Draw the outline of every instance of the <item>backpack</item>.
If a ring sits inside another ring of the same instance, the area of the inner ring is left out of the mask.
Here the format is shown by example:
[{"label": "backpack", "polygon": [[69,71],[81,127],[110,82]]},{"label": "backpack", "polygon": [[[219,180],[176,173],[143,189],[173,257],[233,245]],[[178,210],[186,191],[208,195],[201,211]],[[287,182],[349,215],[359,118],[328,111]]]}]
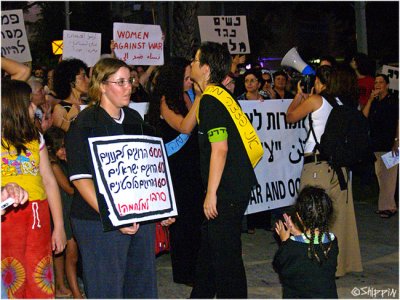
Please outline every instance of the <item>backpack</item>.
[{"label": "backpack", "polygon": [[370,163],[373,159],[373,154],[369,130],[369,124],[367,118],[358,110],[347,105],[339,105],[333,97],[327,97],[327,100],[333,107],[328,117],[324,132],[321,137],[320,143],[318,143],[312,125],[311,113],[309,116],[310,128],[316,142],[314,152],[318,150],[322,159],[328,161],[329,165],[337,172],[341,190],[346,190],[347,186],[341,168],[344,167],[353,171],[362,164]]}]

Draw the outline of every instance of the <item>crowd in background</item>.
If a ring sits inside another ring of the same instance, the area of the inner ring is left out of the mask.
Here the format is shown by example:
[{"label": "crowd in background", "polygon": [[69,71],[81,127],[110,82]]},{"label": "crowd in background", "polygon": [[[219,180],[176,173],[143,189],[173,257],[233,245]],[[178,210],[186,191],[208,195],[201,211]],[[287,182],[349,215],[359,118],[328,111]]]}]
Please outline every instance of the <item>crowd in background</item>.
[{"label": "crowd in background", "polygon": [[[39,255],[42,268],[55,268],[55,281],[26,282],[23,289],[8,282],[2,282],[9,297],[27,298],[81,297],[102,298],[157,298],[154,248],[154,223],[138,224],[108,232],[103,232],[94,184],[91,160],[83,146],[88,137],[123,134],[146,134],[162,137],[166,146],[179,217],[163,221],[170,231],[173,282],[194,286],[193,298],[203,296],[201,289],[212,283],[196,284],[198,254],[202,262],[209,263],[204,245],[215,241],[204,241],[204,234],[220,228],[209,220],[216,217],[213,212],[208,213],[202,205],[209,187],[202,179],[198,121],[196,117],[204,87],[192,78],[202,78],[200,74],[195,74],[195,63],[213,64],[201,62],[201,51],[190,61],[183,58],[168,58],[163,66],[129,66],[115,58],[111,41],[111,54],[105,55],[92,69],[79,59],[63,59],[54,68],[49,66],[34,66],[32,70],[24,65],[2,57],[2,187],[16,182],[29,193],[28,209],[24,201],[20,203],[25,209],[9,209],[2,219],[2,257],[15,257],[31,273],[37,272]],[[382,218],[389,218],[398,212],[394,196],[398,174],[396,166],[387,170],[380,157],[388,151],[398,152],[398,95],[389,92],[389,77],[376,72],[366,54],[356,53],[348,63],[338,63],[330,56],[321,57],[311,94],[298,84],[288,70],[269,70],[256,63],[246,68],[245,56],[235,55],[230,58],[230,70],[217,83],[238,100],[268,101],[278,99],[293,99],[287,113],[287,123],[297,122],[312,113],[316,121],[321,120],[320,138],[331,108],[326,91],[341,103],[357,107],[370,122],[371,140],[376,159],[374,164],[365,165],[361,173],[363,184],[369,184],[375,170],[380,188],[377,213]],[[301,203],[313,197],[302,193],[296,206],[300,221],[315,218],[323,212],[323,220],[320,225],[303,223],[300,231],[320,240],[313,252],[319,260],[326,244],[333,243],[328,252],[337,258],[337,269],[329,268],[330,278],[343,276],[350,272],[363,272],[351,186],[344,192],[333,182],[328,163],[312,164],[305,162],[301,180],[301,190],[312,183],[316,173],[324,175],[318,184],[325,191],[312,191],[319,194],[318,203],[322,208],[311,217]],[[247,216],[247,222],[241,222],[241,232],[254,233],[256,226],[277,232],[283,243],[298,232],[282,207],[270,212],[263,212]],[[127,108],[129,102],[149,102],[149,108],[144,120],[137,112]],[[274,264],[284,279],[284,250],[280,249]],[[296,291],[282,278],[285,296],[296,297]],[[235,295],[217,287],[224,283],[217,280],[216,296]],[[33,237],[25,234],[31,225],[32,221],[38,229]],[[178,150],[169,147],[177,138],[184,142]],[[335,297],[335,287],[329,282],[326,295]],[[18,250],[22,244],[30,244],[29,255]],[[80,291],[77,277],[83,277],[86,291]],[[2,273],[13,271],[13,265],[2,264]],[[305,157],[312,155],[312,144],[306,145]],[[248,287],[242,287],[239,295],[246,297]],[[29,171],[24,171],[23,163],[31,164]],[[209,219],[207,231],[203,228],[205,219]],[[89,104],[90,109],[80,110],[83,104]],[[83,272],[78,269],[81,255]],[[230,222],[230,218],[221,214],[226,222]],[[137,282],[129,286],[123,282]],[[333,213],[336,218],[328,223]],[[212,276],[223,276],[218,272]],[[324,234],[319,235],[318,227]]]}]

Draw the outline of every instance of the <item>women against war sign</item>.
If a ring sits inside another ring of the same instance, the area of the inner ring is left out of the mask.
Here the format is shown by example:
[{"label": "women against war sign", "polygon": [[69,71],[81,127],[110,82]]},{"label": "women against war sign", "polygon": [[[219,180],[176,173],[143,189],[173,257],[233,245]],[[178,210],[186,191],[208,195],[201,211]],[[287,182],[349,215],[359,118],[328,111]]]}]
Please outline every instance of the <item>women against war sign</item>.
[{"label": "women against war sign", "polygon": [[117,57],[130,65],[164,65],[162,32],[159,25],[132,24],[124,23],[113,23],[113,39],[115,43],[115,47],[114,51]]},{"label": "women against war sign", "polygon": [[[115,227],[131,223],[176,216],[177,211],[167,157],[162,139],[157,137],[130,135],[88,138],[96,177],[95,183],[97,190],[105,199],[106,209],[99,209],[103,225],[106,231],[107,218]],[[99,207],[103,204],[99,202]]]}]

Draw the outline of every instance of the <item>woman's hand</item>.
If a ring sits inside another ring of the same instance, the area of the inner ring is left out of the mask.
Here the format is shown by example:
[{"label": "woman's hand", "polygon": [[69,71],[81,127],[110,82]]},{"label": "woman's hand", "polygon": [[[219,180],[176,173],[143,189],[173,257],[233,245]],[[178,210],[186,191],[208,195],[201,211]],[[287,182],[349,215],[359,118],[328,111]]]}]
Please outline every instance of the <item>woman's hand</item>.
[{"label": "woman's hand", "polygon": [[203,94],[203,90],[199,83],[195,81],[193,81],[193,87],[196,95],[201,95]]},{"label": "woman's hand", "polygon": [[160,222],[162,226],[169,226],[175,222],[177,220],[174,218],[169,218]]},{"label": "woman's hand", "polygon": [[204,213],[206,217],[208,220],[216,218],[218,216],[217,205],[217,197],[214,193],[214,195],[211,195],[208,193],[207,192],[203,207]]},{"label": "woman's hand", "polygon": [[138,230],[140,225],[138,223],[134,223],[132,226],[124,227],[119,229],[122,234],[132,235],[136,234]]},{"label": "woman's hand", "polygon": [[399,156],[399,142],[398,138],[394,140],[394,143],[392,149],[392,156]]},{"label": "woman's hand", "polygon": [[276,99],[276,95],[277,97],[276,93],[272,87],[273,86],[268,85],[266,92],[271,99]]},{"label": "woman's hand", "polygon": [[28,199],[28,194],[26,190],[25,190],[20,186],[16,183],[7,183],[3,188],[2,186],[1,197],[1,201],[7,200],[9,198],[13,198],[14,202],[13,206],[16,207],[25,203]]},{"label": "woman's hand", "polygon": [[66,246],[67,242],[66,236],[64,228],[60,227],[59,228],[55,227],[52,234],[52,241],[51,239],[52,245],[52,252],[53,250],[55,254],[58,254],[63,252]]}]

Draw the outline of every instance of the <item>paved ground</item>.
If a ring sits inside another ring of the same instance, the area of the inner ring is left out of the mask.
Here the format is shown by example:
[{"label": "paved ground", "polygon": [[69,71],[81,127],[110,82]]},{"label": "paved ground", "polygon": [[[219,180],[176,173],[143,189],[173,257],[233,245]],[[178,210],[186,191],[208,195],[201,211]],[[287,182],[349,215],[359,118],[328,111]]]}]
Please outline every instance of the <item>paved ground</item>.
[{"label": "paved ground", "polygon": [[[360,273],[351,273],[337,280],[339,298],[394,298],[399,299],[399,221],[398,214],[390,219],[382,219],[374,213],[376,207],[366,202],[359,201],[355,203],[356,214],[364,272]],[[277,245],[270,231],[258,229],[254,235],[242,234],[243,250],[243,256],[245,264],[248,282],[248,297],[255,299],[282,298],[281,288],[277,274],[273,270],[271,264],[274,253],[277,249]],[[166,254],[157,258],[158,279],[159,287],[159,297],[168,299],[177,298],[183,299],[189,297],[191,289],[184,285],[172,283],[170,256]]]},{"label": "paved ground", "polygon": [[[355,206],[364,272],[360,273],[351,273],[337,280],[339,298],[370,298],[399,299],[399,219],[398,214],[389,219],[382,219],[374,213],[376,206],[370,203],[376,202],[376,193],[371,199],[371,192],[358,189],[358,195],[355,194]],[[243,251],[243,256],[245,264],[248,282],[248,297],[255,299],[261,299],[282,298],[281,288],[277,274],[273,270],[271,265],[273,256],[277,249],[277,245],[273,237],[272,232],[261,229],[257,229],[255,234],[242,233]],[[159,297],[167,299],[184,299],[189,297],[191,288],[184,285],[173,283],[170,257],[168,253],[157,258]]]}]

